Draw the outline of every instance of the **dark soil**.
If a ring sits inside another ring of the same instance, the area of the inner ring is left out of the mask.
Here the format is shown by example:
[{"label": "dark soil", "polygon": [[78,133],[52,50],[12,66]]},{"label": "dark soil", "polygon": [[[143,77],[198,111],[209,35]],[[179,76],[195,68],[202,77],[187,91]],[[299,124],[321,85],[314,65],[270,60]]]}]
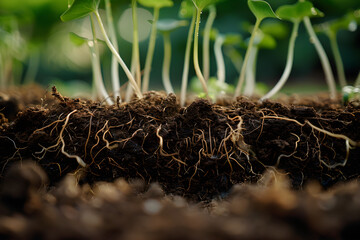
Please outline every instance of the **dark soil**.
[{"label": "dark soil", "polygon": [[[354,214],[360,210],[360,186],[357,182],[360,175],[360,109],[356,102],[343,106],[340,101],[332,101],[324,97],[297,98],[259,103],[256,99],[239,98],[236,102],[220,102],[214,105],[205,100],[196,100],[185,108],[179,107],[175,96],[150,92],[143,99],[108,107],[100,103],[64,97],[54,89],[54,98],[37,106],[25,108],[14,119],[6,112],[10,107],[3,108],[0,120],[0,167],[2,174],[0,233],[9,238],[62,239],[66,238],[103,239],[115,236],[127,239],[228,239],[251,238],[257,239],[336,238],[345,238],[360,226],[360,215]],[[29,162],[22,168],[15,163],[34,160],[40,167]],[[344,182],[344,187],[331,187]],[[12,222],[22,228],[12,228]],[[51,235],[58,231],[65,235]]]}]

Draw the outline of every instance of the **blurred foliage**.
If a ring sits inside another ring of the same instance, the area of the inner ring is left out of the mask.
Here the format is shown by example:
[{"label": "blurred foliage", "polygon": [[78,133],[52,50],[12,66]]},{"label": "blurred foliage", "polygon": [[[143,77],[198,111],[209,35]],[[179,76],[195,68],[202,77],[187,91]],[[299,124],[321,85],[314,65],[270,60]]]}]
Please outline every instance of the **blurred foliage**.
[{"label": "blurred foliage", "polygon": [[[21,58],[24,73],[29,68],[32,54],[40,54],[41,60],[36,80],[47,85],[51,79],[78,79],[91,82],[89,61],[83,60],[89,56],[81,53],[74,45],[72,49],[68,34],[81,24],[81,21],[70,24],[60,22],[60,16],[67,8],[69,0],[0,0],[0,27],[4,28],[3,22],[6,17],[15,18],[22,41],[22,54],[26,54]],[[248,31],[242,28],[243,21],[255,22],[255,18],[247,6],[247,0],[222,0],[217,5],[217,16],[214,25],[222,34],[231,33],[241,33],[245,40],[249,35]],[[288,39],[288,37],[279,39],[275,50],[264,50],[259,56],[259,71],[258,75],[259,81],[274,83],[284,69]],[[304,29],[300,29],[295,55],[294,74],[305,77],[317,72],[321,67],[314,50],[309,42],[308,36],[304,34]],[[360,53],[358,46],[360,39],[359,29],[354,33],[346,32],[339,37],[340,50],[344,60],[345,70],[350,79],[355,78],[359,71]],[[360,9],[360,0],[317,0],[312,1],[315,7],[325,13],[325,17],[311,20],[317,24],[343,16],[351,10]],[[187,34],[187,28],[183,28],[172,35],[173,47],[173,61],[171,74],[176,89],[180,86],[182,64]],[[152,74],[153,83],[160,86],[162,58],[162,40],[158,40],[154,58],[161,60],[154,63]],[[115,19],[119,19],[123,12],[130,7],[130,0],[113,0],[112,4]],[[160,18],[171,18],[178,16],[181,0],[174,0],[174,6],[161,12]],[[131,44],[120,38],[120,52],[130,66],[131,50]],[[238,73],[231,62],[230,58],[226,58],[228,82],[233,83],[238,77]],[[296,0],[267,0],[275,11],[280,5],[297,3]],[[147,41],[143,41],[140,46],[141,56],[141,64],[143,64],[147,47]],[[110,54],[106,50],[103,55],[103,62],[104,72],[108,71],[107,65]],[[328,40],[320,35],[320,39],[331,57]],[[211,75],[216,75],[216,69],[215,60],[211,60]],[[208,12],[204,11],[202,19],[206,19]],[[71,54],[76,55],[76,59],[71,61]],[[68,61],[68,64],[56,64],[63,61]],[[263,31],[266,32],[266,23],[265,19]],[[52,59],[58,57],[63,59],[61,61]],[[285,23],[285,26],[290,27],[290,23]],[[122,72],[121,79],[126,79]],[[195,75],[191,69],[190,76]],[[103,8],[103,0],[99,8]],[[64,47],[70,49],[65,52]],[[24,78],[25,73],[19,76]],[[78,66],[74,62],[79,61]],[[59,46],[64,43],[65,47]],[[109,76],[105,75],[105,80]]]}]

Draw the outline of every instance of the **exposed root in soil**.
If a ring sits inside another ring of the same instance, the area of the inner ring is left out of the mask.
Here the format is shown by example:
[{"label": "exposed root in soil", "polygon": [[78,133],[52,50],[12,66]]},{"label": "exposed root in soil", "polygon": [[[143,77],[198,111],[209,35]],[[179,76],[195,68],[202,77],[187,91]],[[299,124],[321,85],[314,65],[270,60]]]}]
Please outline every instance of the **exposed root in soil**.
[{"label": "exposed root in soil", "polygon": [[0,143],[0,167],[5,169],[15,162],[30,158],[37,160],[48,174],[52,184],[56,184],[67,173],[81,172],[79,182],[92,184],[99,181],[111,181],[120,177],[129,180],[139,178],[146,183],[157,182],[163,187],[166,193],[177,194],[199,201],[212,199],[217,196],[226,196],[233,185],[239,183],[257,182],[267,168],[284,171],[289,177],[294,188],[302,188],[303,184],[312,180],[318,181],[323,187],[327,188],[340,181],[359,178],[360,174],[360,134],[360,108],[350,104],[344,107],[334,102],[316,104],[288,105],[266,101],[261,103],[242,98],[233,103],[213,104],[199,99],[186,108],[180,108],[174,95],[165,96],[150,91],[143,99],[115,106],[107,107],[95,102],[75,100],[64,97],[54,89],[53,94],[59,102],[49,107],[30,108],[22,112],[14,122],[2,124]]}]

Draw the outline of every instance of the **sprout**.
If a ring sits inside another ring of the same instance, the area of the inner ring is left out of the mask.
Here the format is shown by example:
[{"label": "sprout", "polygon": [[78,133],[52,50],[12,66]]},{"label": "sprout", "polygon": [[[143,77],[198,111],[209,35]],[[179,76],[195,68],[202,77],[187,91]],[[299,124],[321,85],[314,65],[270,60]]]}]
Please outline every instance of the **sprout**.
[{"label": "sprout", "polygon": [[68,21],[84,17],[90,15],[91,19],[95,15],[96,18],[100,27],[101,32],[104,38],[107,45],[112,53],[123,69],[135,91],[136,95],[141,98],[142,94],[133,76],[110,40],[106,31],[103,23],[98,11],[98,8],[100,0],[74,0],[69,9],[65,11],[61,17],[62,21]]},{"label": "sprout", "polygon": [[[305,16],[303,19],[304,24],[307,31],[310,37],[310,41],[314,44],[316,50],[320,58],[321,63],[324,71],[327,83],[329,87],[330,94],[330,98],[334,99],[336,95],[336,86],[332,70],[327,56],[325,51],[316,35],[311,23],[310,18],[309,16]],[[310,9],[312,11],[314,15],[321,15],[314,7]],[[299,2],[308,2],[304,0],[303,0],[299,0]]]},{"label": "sprout", "polygon": [[292,5],[285,5],[279,8],[276,12],[279,17],[284,20],[290,21],[293,23],[293,27],[289,43],[286,66],[283,73],[281,77],[275,86],[264,96],[259,100],[261,101],[270,98],[276,94],[284,85],[288,79],[290,75],[293,63],[294,55],[295,42],[298,34],[299,25],[302,20],[306,17],[312,16],[313,17],[318,16],[322,16],[321,12],[313,7],[312,3],[308,2],[299,2]]},{"label": "sprout", "polygon": [[252,48],[250,49],[250,53],[248,63],[246,69],[246,82],[244,90],[244,95],[247,96],[252,96],[254,92],[255,88],[256,78],[256,66],[258,53],[260,48],[267,49],[273,49],[277,46],[276,41],[271,35],[263,33],[260,29],[259,29],[256,34]]},{"label": "sprout", "polygon": [[330,40],[331,48],[335,60],[338,78],[341,87],[345,87],[347,84],[342,60],[337,41],[337,35],[338,31],[343,30],[355,31],[357,28],[356,16],[355,18],[354,12],[350,12],[343,17],[338,19],[327,22],[317,26],[316,29],[319,32],[325,33]]},{"label": "sprout", "polygon": [[98,98],[103,99],[105,99],[106,103],[110,105],[113,105],[114,103],[109,96],[105,88],[101,71],[98,44],[98,40],[96,37],[96,33],[94,24],[93,17],[91,17],[91,24],[93,36],[93,39],[88,39],[80,36],[74,33],[70,33],[70,39],[76,46],[80,46],[86,43],[88,47],[89,47],[91,59],[93,75],[93,90],[96,90]]},{"label": "sprout", "polygon": [[261,23],[263,19],[268,18],[279,18],[278,17],[273,11],[271,7],[266,1],[256,0],[248,0],[248,5],[252,13],[255,15],[256,19],[255,25],[252,32],[247,51],[246,52],[240,75],[237,86],[235,92],[235,97],[239,96],[241,93],[241,89],[245,79],[245,76],[247,64],[250,56],[250,51],[253,45],[257,30],[259,29],[260,23]]},{"label": "sprout", "polygon": [[158,21],[157,26],[158,31],[162,34],[164,42],[164,53],[163,66],[162,77],[164,86],[167,93],[167,94],[172,93],[174,93],[173,87],[172,87],[170,79],[170,74],[171,52],[171,41],[170,36],[171,32],[172,32],[178,28],[188,25],[188,22],[185,20],[180,21],[174,20],[162,20]]},{"label": "sprout", "polygon": [[181,89],[180,100],[180,105],[183,106],[185,105],[187,87],[189,71],[190,59],[191,49],[191,45],[193,38],[193,34],[195,26],[196,15],[196,11],[193,4],[192,4],[191,0],[184,0],[181,4],[181,6],[179,14],[182,18],[192,18],[189,29],[187,38],[185,54],[183,70],[182,79]]},{"label": "sprout", "polygon": [[209,15],[206,22],[204,30],[203,43],[203,68],[204,78],[206,82],[207,82],[210,76],[210,34],[214,21],[216,17],[216,9],[215,4],[211,5],[207,8],[209,11]]},{"label": "sprout", "polygon": [[[112,84],[114,96],[115,99],[120,99],[121,101],[120,89],[119,68],[115,55],[112,55],[111,66],[111,72]],[[109,35],[112,42],[116,51],[118,51],[118,43],[115,30],[112,13],[110,0],[105,0],[105,7],[107,19]]]},{"label": "sprout", "polygon": [[242,36],[239,34],[227,34],[223,35],[223,34],[214,33],[215,37],[214,35],[215,40],[214,49],[215,57],[217,65],[217,77],[218,81],[224,83],[226,79],[226,71],[223,53],[222,50],[223,46],[229,47],[236,46],[240,45],[242,42]]},{"label": "sprout", "polygon": [[196,11],[196,17],[194,39],[194,52],[193,56],[194,60],[194,66],[196,74],[202,85],[204,91],[206,95],[208,95],[208,91],[206,82],[199,65],[198,53],[199,37],[199,31],[201,15],[202,11],[207,7],[212,4],[214,4],[219,0],[192,0],[194,5],[195,5]]},{"label": "sprout", "polygon": [[143,84],[142,88],[143,92],[144,92],[148,91],[150,78],[150,75],[152,63],[155,47],[156,42],[157,22],[159,18],[160,9],[164,7],[169,7],[173,6],[173,1],[171,0],[138,0],[139,3],[146,7],[149,7],[154,9],[152,24],[152,28],[149,42],[147,55],[146,57],[144,73],[143,80]]}]

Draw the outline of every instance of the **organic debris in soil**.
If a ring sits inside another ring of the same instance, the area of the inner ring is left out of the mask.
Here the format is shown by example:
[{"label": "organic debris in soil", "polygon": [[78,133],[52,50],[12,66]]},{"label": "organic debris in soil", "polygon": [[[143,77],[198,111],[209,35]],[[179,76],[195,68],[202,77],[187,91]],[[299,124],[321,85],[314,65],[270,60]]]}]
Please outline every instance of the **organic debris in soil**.
[{"label": "organic debris in soil", "polygon": [[152,183],[147,191],[143,192],[144,184],[137,182],[130,183],[120,178],[111,183],[99,182],[92,187],[87,184],[79,186],[74,175],[67,175],[56,188],[46,191],[47,177],[43,169],[32,162],[23,162],[12,167],[3,180],[0,190],[0,239],[122,239],[126,240],[135,239],[255,239],[353,239],[360,235],[360,183],[354,181],[343,184],[324,192],[318,184],[312,183],[307,186],[304,191],[293,191],[285,175],[272,171],[267,171],[257,184],[238,184],[233,187],[229,196],[221,201],[215,200],[206,205],[188,203],[185,199],[179,196],[165,195],[158,183]]},{"label": "organic debris in soil", "polygon": [[239,183],[257,182],[266,169],[280,169],[288,175],[294,188],[300,188],[310,180],[315,180],[326,188],[338,182],[358,178],[360,173],[359,151],[360,131],[360,108],[351,104],[345,107],[336,102],[325,100],[317,104],[308,100],[305,104],[287,104],[268,101],[262,102],[241,98],[230,104],[212,104],[206,100],[198,99],[186,108],[181,108],[177,103],[175,95],[166,96],[151,91],[142,99],[107,107],[95,102],[64,98],[55,89],[54,94],[59,103],[46,107],[31,107],[20,113],[14,122],[5,126],[0,136],[0,167],[4,170],[14,163],[26,159],[34,159],[45,169],[53,186],[68,173],[75,174],[81,183],[94,183],[100,181],[112,181],[120,177],[128,180],[141,178],[145,183],[158,182],[167,193],[176,194],[196,200],[208,200],[218,196],[226,196],[233,185]]}]

